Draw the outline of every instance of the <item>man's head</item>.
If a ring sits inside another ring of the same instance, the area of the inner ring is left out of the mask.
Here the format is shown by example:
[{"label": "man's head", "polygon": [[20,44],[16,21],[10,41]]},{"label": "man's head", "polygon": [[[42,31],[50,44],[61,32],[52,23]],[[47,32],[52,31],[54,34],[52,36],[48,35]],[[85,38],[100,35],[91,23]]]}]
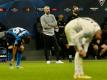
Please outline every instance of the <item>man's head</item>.
[{"label": "man's head", "polygon": [[44,9],[45,14],[49,14],[50,12],[50,7],[49,6],[45,6]]},{"label": "man's head", "polygon": [[78,13],[79,11],[79,9],[77,5],[73,5],[73,11],[74,13]]},{"label": "man's head", "polygon": [[58,15],[58,20],[63,20],[64,19],[64,15],[63,14],[59,14],[61,15]]}]

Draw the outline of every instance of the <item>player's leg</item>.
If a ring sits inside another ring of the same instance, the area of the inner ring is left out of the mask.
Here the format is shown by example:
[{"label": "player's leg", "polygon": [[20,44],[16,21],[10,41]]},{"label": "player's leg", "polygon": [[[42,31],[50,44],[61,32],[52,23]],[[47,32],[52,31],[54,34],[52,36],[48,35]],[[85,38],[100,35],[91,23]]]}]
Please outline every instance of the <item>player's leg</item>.
[{"label": "player's leg", "polygon": [[8,57],[9,65],[10,69],[13,69],[13,65],[12,58],[12,46],[9,46],[8,49]]},{"label": "player's leg", "polygon": [[55,53],[56,59],[56,63],[58,64],[65,63],[60,60],[61,58],[60,59],[60,54],[59,54],[61,49],[59,45],[55,36],[54,35],[51,39],[52,47],[53,45]]},{"label": "player's leg", "polygon": [[[74,77],[75,79],[79,77],[78,76],[82,75],[83,74],[84,74],[83,70],[81,66],[82,66],[82,60],[80,56],[78,51],[77,50],[75,45],[76,45],[73,37],[74,36],[77,34],[75,31],[71,32],[65,31],[68,43],[70,46],[75,46],[76,51],[74,59]],[[72,34],[73,36],[71,36]]]},{"label": "player's leg", "polygon": [[89,45],[90,42],[88,41],[84,41],[83,47],[85,52],[87,53]]},{"label": "player's leg", "polygon": [[7,44],[8,48],[8,56],[9,64],[12,65],[13,65],[14,62],[13,57],[15,58],[14,54],[12,53],[14,53],[13,46],[14,48],[13,44],[14,45],[15,38],[16,37],[11,34],[6,33]]},{"label": "player's leg", "polygon": [[44,51],[45,55],[46,63],[49,64],[51,63],[50,58],[50,43],[51,45],[50,41],[50,37],[44,34],[43,33],[44,46]]},{"label": "player's leg", "polygon": [[[79,52],[76,52],[74,62],[75,60],[74,64],[75,62],[75,71],[74,78],[76,79],[77,78],[90,79],[91,79],[91,77],[86,75],[84,75],[83,64],[82,56],[80,56]],[[84,51],[87,52],[89,44],[89,42],[84,42],[83,47]]]},{"label": "player's leg", "polygon": [[83,64],[83,60],[81,56],[80,57],[79,52],[76,52],[74,61],[75,65],[75,68],[74,79],[91,79],[91,77],[86,75],[84,75]]},{"label": "player's leg", "polygon": [[[77,78],[87,79],[91,79],[91,77],[84,74],[83,67],[83,61],[81,56],[79,54],[79,64],[80,72],[80,76]],[[83,44],[83,48],[87,55],[87,53],[89,45],[89,41],[88,41],[84,39],[82,43]]]},{"label": "player's leg", "polygon": [[15,58],[17,50],[17,46],[15,45],[13,45],[12,57],[12,62],[15,62]]},{"label": "player's leg", "polygon": [[[75,67],[75,71],[74,76],[77,76],[84,75],[83,66],[82,62],[83,63],[82,57],[82,53],[81,55],[75,47],[76,51],[75,58],[74,59]],[[82,43],[83,44],[84,43],[84,39],[80,39],[82,40],[79,40],[81,44],[81,47],[83,47]]]},{"label": "player's leg", "polygon": [[75,64],[74,68],[75,66],[74,77],[76,77],[81,75],[85,75],[84,74],[82,63],[82,57],[80,57],[78,50],[75,55],[74,62],[74,66]]},{"label": "player's leg", "polygon": [[22,51],[23,53],[24,47],[22,44],[18,49],[17,51],[16,58],[17,56],[16,63],[16,67],[18,68],[22,68],[21,65]]},{"label": "player's leg", "polygon": [[16,66],[19,67],[20,66],[22,53],[21,51],[17,51],[16,58],[17,56],[16,62]]}]

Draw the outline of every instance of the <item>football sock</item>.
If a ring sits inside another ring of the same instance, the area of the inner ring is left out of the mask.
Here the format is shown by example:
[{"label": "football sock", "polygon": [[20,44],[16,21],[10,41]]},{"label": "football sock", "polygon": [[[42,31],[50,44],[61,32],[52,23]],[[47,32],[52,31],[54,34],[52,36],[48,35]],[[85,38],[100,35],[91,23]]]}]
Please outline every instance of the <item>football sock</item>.
[{"label": "football sock", "polygon": [[76,52],[74,61],[75,69],[75,75],[83,75],[84,74],[83,69],[82,63],[82,59],[79,55],[79,52]]}]

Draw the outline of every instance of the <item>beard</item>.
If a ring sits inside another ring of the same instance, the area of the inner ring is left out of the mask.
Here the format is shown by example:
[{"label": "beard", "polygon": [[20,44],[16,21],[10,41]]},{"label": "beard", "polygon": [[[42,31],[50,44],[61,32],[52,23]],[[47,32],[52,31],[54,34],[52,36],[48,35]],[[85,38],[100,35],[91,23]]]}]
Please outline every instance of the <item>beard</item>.
[{"label": "beard", "polygon": [[46,13],[47,15],[51,13],[49,12]]}]

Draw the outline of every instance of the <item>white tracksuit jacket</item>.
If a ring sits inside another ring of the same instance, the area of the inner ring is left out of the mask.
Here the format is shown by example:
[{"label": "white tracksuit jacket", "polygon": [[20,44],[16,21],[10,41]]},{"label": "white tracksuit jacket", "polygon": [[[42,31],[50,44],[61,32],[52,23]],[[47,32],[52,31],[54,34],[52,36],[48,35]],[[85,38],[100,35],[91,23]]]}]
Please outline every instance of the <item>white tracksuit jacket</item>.
[{"label": "white tracksuit jacket", "polygon": [[84,43],[82,44],[86,43],[82,40],[85,40],[89,42],[91,41],[96,32],[96,31],[100,30],[100,26],[96,23],[98,22],[96,22],[92,19],[87,17],[80,17],[75,19],[70,21],[65,27],[65,32],[67,39],[69,45],[74,45],[78,48],[76,49],[82,49],[82,45],[81,47],[82,43],[83,41]]}]

